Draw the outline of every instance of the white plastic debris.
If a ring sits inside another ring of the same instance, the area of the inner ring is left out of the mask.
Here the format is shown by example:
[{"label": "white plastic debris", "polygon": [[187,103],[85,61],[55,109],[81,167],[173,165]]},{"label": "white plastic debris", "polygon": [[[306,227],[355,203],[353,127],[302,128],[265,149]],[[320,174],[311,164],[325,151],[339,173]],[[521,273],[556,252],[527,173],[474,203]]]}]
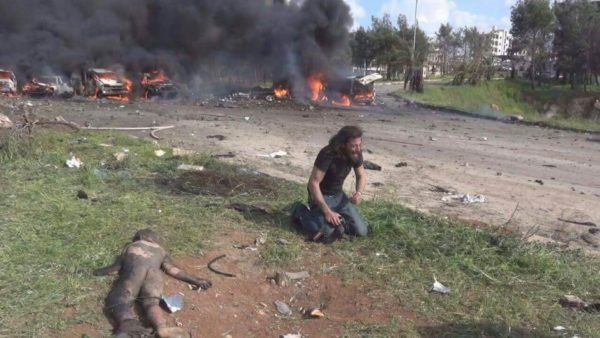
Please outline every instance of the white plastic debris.
[{"label": "white plastic debris", "polygon": [[489,139],[486,137],[481,137],[480,140],[482,141],[486,141]]},{"label": "white plastic debris", "polygon": [[188,171],[203,171],[205,167],[201,166],[185,164],[180,164],[177,168],[177,170]]},{"label": "white plastic debris", "polygon": [[127,157],[127,153],[123,152],[116,152],[118,153],[114,153],[113,156],[117,162],[121,162],[125,160]]},{"label": "white plastic debris", "polygon": [[280,150],[269,154],[258,154],[259,157],[263,157],[272,158],[282,157],[287,155],[287,152]]},{"label": "white plastic debris", "polygon": [[434,275],[434,282],[431,291],[440,293],[445,294],[446,294],[450,293],[450,289],[438,281]]},{"label": "white plastic debris", "polygon": [[172,313],[174,313],[178,311],[183,309],[184,304],[184,300],[183,296],[181,293],[166,297],[165,296],[161,297],[161,299],[164,303],[169,311]]},{"label": "white plastic debris", "polygon": [[80,168],[83,166],[83,162],[78,158],[73,155],[72,154],[71,158],[66,160],[65,162],[65,166],[69,168]]},{"label": "white plastic debris", "polygon": [[475,203],[484,203],[485,201],[485,197],[484,195],[472,194],[453,194],[446,196],[442,197],[442,201],[447,203],[455,201],[459,201],[466,204]]},{"label": "white plastic debris", "polygon": [[251,117],[247,116],[243,118],[247,121],[251,120],[250,119],[250,118]]},{"label": "white plastic debris", "polygon": [[165,155],[167,153],[163,150],[162,150],[158,149],[160,150],[155,150],[155,152],[154,152],[157,157],[161,157]]},{"label": "white plastic debris", "polygon": [[280,338],[303,338],[303,336],[299,334],[287,334],[283,335],[280,335]]},{"label": "white plastic debris", "polygon": [[556,326],[552,329],[555,331],[562,331],[566,330],[566,328],[562,326]]},{"label": "white plastic debris", "polygon": [[0,113],[0,128],[13,128],[14,126],[13,122],[5,115],[4,115]]},{"label": "white plastic debris", "polygon": [[288,305],[283,302],[277,300],[277,301],[274,302],[277,309],[279,313],[280,313],[283,315],[288,316],[292,314],[292,310],[290,309]]}]

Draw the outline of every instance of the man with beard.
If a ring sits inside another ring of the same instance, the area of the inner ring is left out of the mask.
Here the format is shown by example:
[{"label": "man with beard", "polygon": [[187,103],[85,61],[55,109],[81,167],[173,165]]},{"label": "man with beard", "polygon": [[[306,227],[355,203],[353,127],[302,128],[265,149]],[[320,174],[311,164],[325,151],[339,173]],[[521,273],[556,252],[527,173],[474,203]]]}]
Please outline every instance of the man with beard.
[{"label": "man with beard", "polygon": [[[310,238],[315,241],[331,242],[345,234],[350,234],[360,236],[366,236],[368,231],[366,223],[358,212],[355,206],[361,203],[362,195],[366,185],[366,175],[364,167],[361,148],[362,144],[362,130],[355,126],[346,126],[341,129],[330,140],[328,145],[321,149],[317,157],[308,183],[309,199],[309,209],[299,203],[293,210],[293,218],[301,226],[303,231],[309,234]],[[355,191],[350,198],[342,190],[344,181],[352,169],[354,169],[356,180]]]}]

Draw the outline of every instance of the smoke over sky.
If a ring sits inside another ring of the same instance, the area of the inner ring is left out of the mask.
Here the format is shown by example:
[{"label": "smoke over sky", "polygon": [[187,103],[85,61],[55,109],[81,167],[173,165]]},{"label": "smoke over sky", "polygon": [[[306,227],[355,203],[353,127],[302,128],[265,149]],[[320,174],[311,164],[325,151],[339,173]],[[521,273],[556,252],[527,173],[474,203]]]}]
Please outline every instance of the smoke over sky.
[{"label": "smoke over sky", "polygon": [[181,78],[193,76],[207,76],[239,69],[261,69],[276,77],[303,75],[316,71],[329,71],[332,62],[347,53],[349,35],[348,31],[352,24],[349,7],[341,0],[307,0],[286,5],[263,0],[6,0],[0,0],[0,67],[13,69],[22,76],[51,71],[67,75],[86,67],[107,67],[120,65],[130,73],[136,73],[150,67],[164,67],[172,74]]}]

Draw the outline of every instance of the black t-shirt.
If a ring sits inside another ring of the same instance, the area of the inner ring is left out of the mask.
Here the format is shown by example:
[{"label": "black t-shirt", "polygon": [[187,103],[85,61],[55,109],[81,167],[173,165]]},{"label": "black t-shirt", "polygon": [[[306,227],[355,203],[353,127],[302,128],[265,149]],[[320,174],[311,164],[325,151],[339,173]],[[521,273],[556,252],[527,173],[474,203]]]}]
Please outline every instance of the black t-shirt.
[{"label": "black t-shirt", "polygon": [[328,146],[325,146],[319,153],[315,161],[314,166],[325,172],[325,175],[319,186],[323,195],[333,195],[342,191],[344,181],[350,172],[352,168],[357,168],[363,165],[362,153],[356,162],[353,161],[345,155],[337,153]]}]

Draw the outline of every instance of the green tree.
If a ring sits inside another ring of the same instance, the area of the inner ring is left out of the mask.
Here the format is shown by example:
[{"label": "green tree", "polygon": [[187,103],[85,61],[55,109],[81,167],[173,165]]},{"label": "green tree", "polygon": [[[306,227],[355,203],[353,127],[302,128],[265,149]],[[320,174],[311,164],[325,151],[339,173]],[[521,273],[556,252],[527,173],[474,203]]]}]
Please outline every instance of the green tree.
[{"label": "green tree", "polygon": [[436,34],[436,42],[438,47],[441,54],[441,71],[443,75],[448,74],[449,62],[449,57],[452,50],[452,42],[453,35],[452,28],[449,23],[441,24]]},{"label": "green tree", "polygon": [[531,68],[530,75],[532,88],[535,88],[535,83],[536,77],[540,83],[542,78],[538,74],[541,70],[542,66],[549,56],[548,47],[551,41],[554,19],[554,15],[549,0],[520,0],[512,7],[511,16],[512,25],[511,32],[513,36],[513,45],[516,52],[525,51],[531,62]]},{"label": "green tree", "polygon": [[357,31],[353,33],[352,40],[351,39],[352,59],[353,65],[362,68],[368,68],[375,57],[374,44],[373,38],[369,31],[365,30],[362,26]]},{"label": "green tree", "polygon": [[579,83],[583,83],[585,92],[587,89],[587,84],[591,82],[592,77],[597,78],[597,69],[598,55],[600,16],[595,6],[586,0],[568,0],[561,3],[557,3],[554,8],[557,24],[554,33],[554,50],[559,71],[568,78],[572,88],[575,88]]}]

